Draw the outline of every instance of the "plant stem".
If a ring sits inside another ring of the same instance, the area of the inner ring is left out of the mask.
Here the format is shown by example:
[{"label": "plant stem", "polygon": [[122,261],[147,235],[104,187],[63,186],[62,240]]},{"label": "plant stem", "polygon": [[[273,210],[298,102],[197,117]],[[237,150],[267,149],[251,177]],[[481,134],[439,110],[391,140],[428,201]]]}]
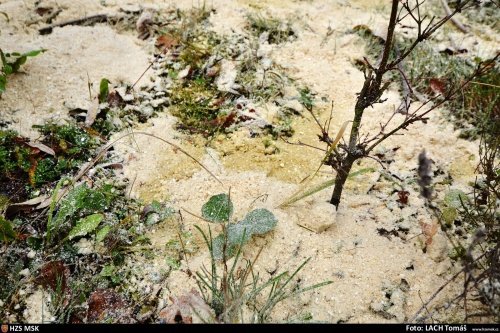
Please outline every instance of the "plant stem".
[{"label": "plant stem", "polygon": [[334,189],[330,202],[333,205],[338,209],[344,185],[347,179],[353,164],[357,158],[349,154],[343,162],[337,173],[335,180],[335,184]]},{"label": "plant stem", "polygon": [[346,158],[342,162],[337,172],[334,189],[330,202],[338,209],[344,185],[347,179],[354,162],[365,155],[357,144],[358,141],[359,131],[364,111],[367,107],[378,101],[386,87],[381,85],[383,76],[388,70],[387,65],[391,51],[393,37],[397,20],[399,0],[393,0],[391,10],[385,45],[380,61],[379,67],[373,71],[371,68],[366,75],[363,87],[357,99],[354,117],[350,135]]}]

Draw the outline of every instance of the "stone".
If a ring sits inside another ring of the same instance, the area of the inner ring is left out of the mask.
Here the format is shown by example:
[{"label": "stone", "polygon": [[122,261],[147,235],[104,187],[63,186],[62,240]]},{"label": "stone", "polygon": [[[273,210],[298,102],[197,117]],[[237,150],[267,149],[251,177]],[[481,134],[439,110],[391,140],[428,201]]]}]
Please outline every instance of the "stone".
[{"label": "stone", "polygon": [[294,207],[289,208],[296,211],[296,219],[295,223],[307,229],[316,233],[320,233],[325,231],[331,227],[335,222],[337,212],[336,211],[334,206],[327,202],[312,201],[314,202],[307,202],[298,204]]}]

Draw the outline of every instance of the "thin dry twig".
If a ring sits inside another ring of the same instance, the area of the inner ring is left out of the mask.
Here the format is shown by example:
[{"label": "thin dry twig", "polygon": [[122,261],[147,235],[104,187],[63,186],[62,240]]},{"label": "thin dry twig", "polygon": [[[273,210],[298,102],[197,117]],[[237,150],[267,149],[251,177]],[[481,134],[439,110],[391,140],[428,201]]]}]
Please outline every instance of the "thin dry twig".
[{"label": "thin dry twig", "polygon": [[[460,30],[464,33],[466,33],[470,30],[462,24],[456,17],[457,16],[452,16],[450,19],[453,24]],[[447,0],[441,0],[441,4],[447,15],[450,15],[452,12],[449,6],[448,5]]]}]

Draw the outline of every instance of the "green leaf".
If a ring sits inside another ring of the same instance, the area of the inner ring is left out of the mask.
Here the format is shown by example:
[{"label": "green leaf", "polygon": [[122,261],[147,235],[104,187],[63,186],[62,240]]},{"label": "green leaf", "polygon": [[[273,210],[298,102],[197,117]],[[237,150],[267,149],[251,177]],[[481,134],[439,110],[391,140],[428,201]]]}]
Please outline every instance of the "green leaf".
[{"label": "green leaf", "polygon": [[446,224],[448,225],[452,225],[457,217],[458,216],[458,212],[456,208],[452,207],[446,207],[442,209],[442,217]]},{"label": "green leaf", "polygon": [[155,200],[148,205],[144,208],[144,211],[147,211],[146,216],[146,225],[152,225],[165,220],[170,217],[175,213],[175,209],[159,202]]},{"label": "green leaf", "polygon": [[34,237],[28,237],[26,240],[26,241],[30,248],[34,249],[35,250],[41,250],[43,245],[43,240],[42,238]]},{"label": "green leaf", "polygon": [[273,213],[266,209],[262,208],[260,209],[256,209],[247,214],[243,220],[238,223],[245,227],[253,234],[263,234],[268,232],[274,228],[277,224],[277,220],[273,214]]},{"label": "green leaf", "polygon": [[46,49],[40,49],[38,50],[34,50],[24,53],[23,56],[28,57],[34,57],[48,50]]},{"label": "green leaf", "polygon": [[2,69],[5,74],[5,75],[9,75],[13,73],[13,67],[9,64],[5,63]]},{"label": "green leaf", "polygon": [[469,200],[467,196],[463,191],[454,189],[455,190],[450,190],[445,196],[444,200],[445,204],[449,207],[452,207],[457,209],[462,208],[462,201],[465,205],[469,203]]},{"label": "green leaf", "polygon": [[89,213],[97,211],[103,211],[108,204],[111,198],[106,196],[105,192],[89,189],[85,183],[84,183],[72,189],[61,203],[57,214],[48,227],[49,232],[57,231],[63,223],[64,223],[78,212]]},{"label": "green leaf", "polygon": [[179,269],[181,265],[180,261],[174,258],[168,257],[167,256],[166,261],[167,265],[171,267],[173,270],[177,270]]},{"label": "green leaf", "polygon": [[110,264],[106,265],[105,265],[99,274],[101,276],[106,277],[110,277],[114,275],[116,268],[114,265]]},{"label": "green leaf", "polygon": [[4,92],[5,92],[6,88],[6,75],[2,75],[0,72],[0,94]]},{"label": "green leaf", "polygon": [[233,212],[233,205],[228,195],[226,194],[219,194],[211,197],[202,207],[202,217],[208,221],[217,223],[228,222]]},{"label": "green leaf", "polygon": [[13,229],[11,222],[5,219],[4,217],[0,216],[0,239],[1,241],[6,243],[6,242],[14,240],[17,236],[15,231]]},{"label": "green leaf", "polygon": [[[215,260],[223,260],[224,237],[223,233],[212,240],[212,254]],[[238,246],[236,245],[227,244],[226,247],[226,258],[230,258],[236,254]]]},{"label": "green leaf", "polygon": [[56,231],[54,230],[60,226],[55,223],[57,223],[56,219],[53,218],[53,214],[58,196],[58,193],[63,183],[63,179],[61,179],[57,184],[52,195],[51,202],[49,208],[48,215],[47,228],[47,232],[46,239],[50,242],[52,234],[52,231]]},{"label": "green leaf", "polygon": [[313,108],[314,104],[310,90],[307,88],[305,88],[300,90],[300,96],[299,101],[305,108],[310,110],[311,109]]},{"label": "green leaf", "polygon": [[100,242],[104,240],[107,235],[110,231],[112,226],[106,225],[99,230],[96,235],[96,242]]},{"label": "green leaf", "polygon": [[108,79],[104,78],[100,80],[99,97],[99,102],[102,103],[106,102],[109,94],[109,85],[110,81]]},{"label": "green leaf", "polygon": [[227,241],[229,245],[237,245],[246,243],[250,239],[252,235],[252,227],[246,225],[241,222],[237,223],[229,224],[227,228]]},{"label": "green leaf", "polygon": [[101,214],[93,214],[79,220],[73,228],[68,235],[68,239],[72,239],[80,236],[84,236],[93,231],[94,231],[103,219],[105,217]]}]

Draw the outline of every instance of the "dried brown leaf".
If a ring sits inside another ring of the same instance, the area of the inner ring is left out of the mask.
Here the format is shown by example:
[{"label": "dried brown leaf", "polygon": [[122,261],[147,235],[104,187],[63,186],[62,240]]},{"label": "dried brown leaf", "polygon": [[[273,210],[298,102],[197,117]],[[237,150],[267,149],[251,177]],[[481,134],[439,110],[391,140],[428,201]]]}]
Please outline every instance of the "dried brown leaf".
[{"label": "dried brown leaf", "polygon": [[446,85],[444,81],[436,78],[432,78],[429,80],[430,88],[434,93],[441,94],[445,94],[446,90]]},{"label": "dried brown leaf", "polygon": [[61,260],[57,260],[45,263],[40,270],[40,272],[35,281],[45,287],[51,288],[54,291],[62,291],[64,295],[69,295],[71,291],[68,286],[68,281],[70,274],[70,270]]},{"label": "dried brown leaf", "polygon": [[91,106],[87,112],[86,115],[85,121],[84,123],[85,127],[91,127],[94,122],[96,118],[99,111],[99,102],[98,98],[94,98],[94,99]]},{"label": "dried brown leaf", "polygon": [[34,142],[30,141],[31,142],[26,142],[26,145],[31,146],[29,147],[35,148],[45,153],[50,155],[55,156],[55,151],[49,147],[43,144],[38,142]]},{"label": "dried brown leaf", "polygon": [[179,44],[179,40],[171,35],[167,34],[166,34],[159,36],[156,41],[156,46],[160,49],[167,49],[167,50],[171,49],[175,47]]},{"label": "dried brown leaf", "polygon": [[436,222],[426,223],[421,221],[420,224],[422,232],[426,239],[425,243],[427,246],[431,244],[434,236],[437,233],[438,229],[438,225]]},{"label": "dried brown leaf", "polygon": [[125,103],[121,95],[115,90],[113,90],[108,94],[107,101],[110,107],[121,107],[125,105]]},{"label": "dried brown leaf", "polygon": [[172,303],[163,309],[159,314],[160,323],[193,323],[193,314],[196,316],[200,316],[201,318],[194,317],[197,319],[201,319],[201,321],[210,322],[214,316],[212,310],[205,302],[196,290],[192,289],[190,292],[179,297],[171,297],[170,299]]},{"label": "dried brown leaf", "polygon": [[100,323],[104,322],[117,323],[134,323],[135,321],[132,317],[132,309],[123,297],[112,289],[98,289],[91,294],[88,301],[87,323]]}]

